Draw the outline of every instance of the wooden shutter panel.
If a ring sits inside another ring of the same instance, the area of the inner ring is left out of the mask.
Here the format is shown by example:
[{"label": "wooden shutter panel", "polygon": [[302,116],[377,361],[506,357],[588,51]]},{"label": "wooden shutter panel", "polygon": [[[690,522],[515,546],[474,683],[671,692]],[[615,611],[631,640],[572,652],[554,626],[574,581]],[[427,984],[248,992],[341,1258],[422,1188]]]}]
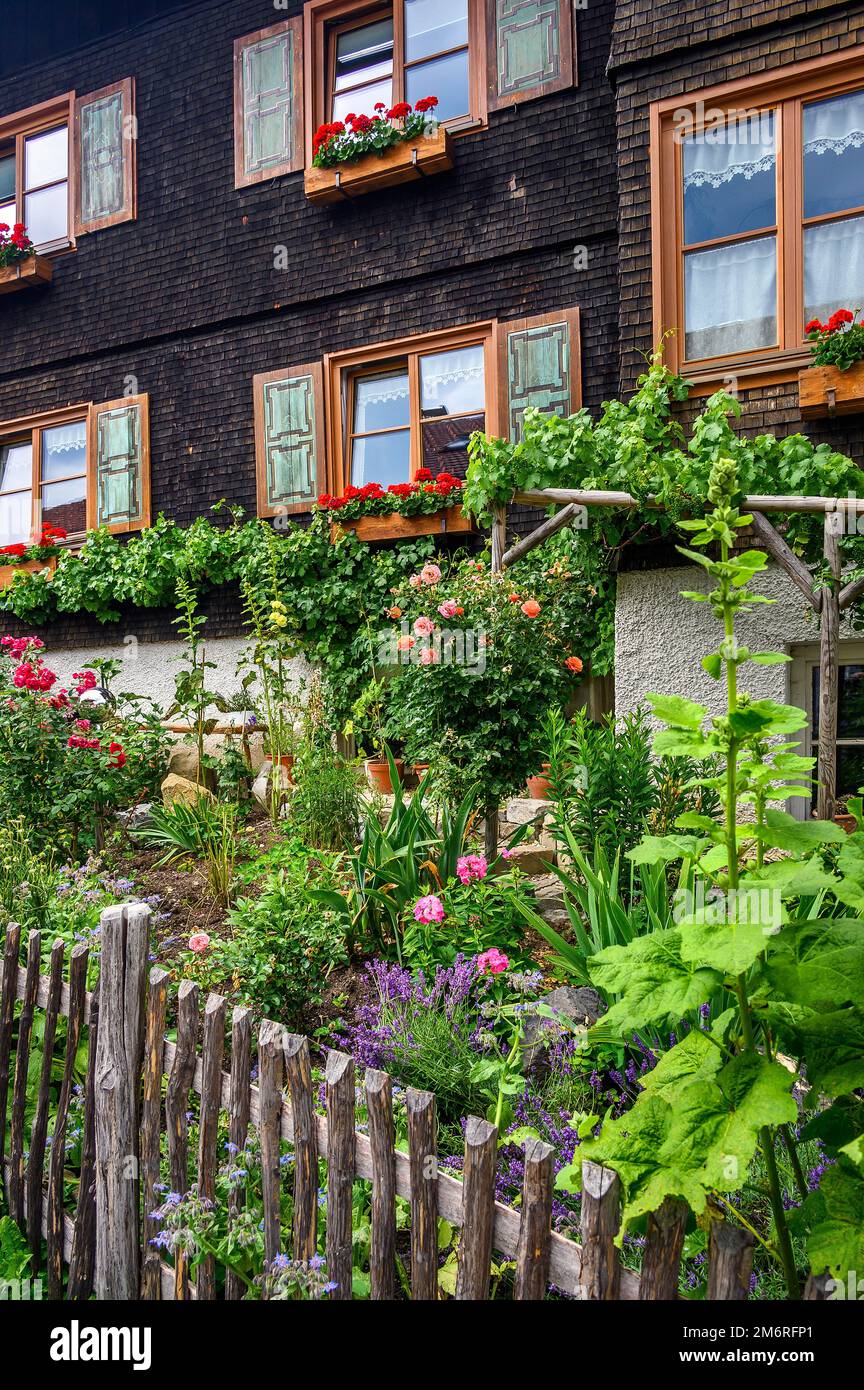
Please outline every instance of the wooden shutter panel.
[{"label": "wooden shutter panel", "polygon": [[562,311],[498,325],[499,380],[504,398],[501,404],[501,418],[505,436],[514,443],[521,439],[521,424],[525,409],[531,406],[566,417],[581,408],[579,309],[573,308]]},{"label": "wooden shutter panel", "polygon": [[121,533],[143,529],[150,525],[150,477],[149,398],[146,394],[127,397],[113,402],[90,406],[88,460],[88,529],[105,526],[112,532]]},{"label": "wooden shutter panel", "polygon": [[75,235],[79,236],[136,218],[136,129],[134,107],[134,79],[130,78],[75,100],[73,155],[75,202]]},{"label": "wooden shutter panel", "polygon": [[234,66],[235,186],[242,187],[303,168],[302,17],[296,17],[235,41]]},{"label": "wooden shutter panel", "polygon": [[320,362],[257,375],[253,379],[256,450],[257,515],[267,517],[310,510],[322,489],[325,469],[323,375]]},{"label": "wooden shutter panel", "polygon": [[494,110],[572,86],[575,79],[575,42],[572,0],[487,0],[488,88],[488,107]]}]

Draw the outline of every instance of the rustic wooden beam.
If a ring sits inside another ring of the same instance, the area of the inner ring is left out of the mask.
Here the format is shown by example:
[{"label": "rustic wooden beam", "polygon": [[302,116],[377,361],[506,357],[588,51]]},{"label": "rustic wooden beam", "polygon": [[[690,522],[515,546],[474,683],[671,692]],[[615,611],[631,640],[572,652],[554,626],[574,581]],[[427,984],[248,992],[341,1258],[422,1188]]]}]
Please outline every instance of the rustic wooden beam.
[{"label": "rustic wooden beam", "polygon": [[571,502],[561,510],[549,517],[537,528],[504,553],[500,567],[506,569],[547,539],[574,521],[576,517],[582,513],[583,507]]},{"label": "rustic wooden beam", "polygon": [[833,581],[822,589],[820,636],[820,678],[817,813],[820,819],[832,819],[835,809],[836,781],[836,749],[839,690],[839,639],[840,611],[838,590],[841,573],[839,545],[839,533],[842,517],[840,513],[826,513],[824,525],[824,555]]},{"label": "rustic wooden beam", "polygon": [[503,560],[506,544],[507,506],[494,507],[491,537],[492,550],[491,567],[493,573],[499,573],[503,567]]},{"label": "rustic wooden beam", "polygon": [[773,525],[762,513],[754,511],[752,515],[752,527],[757,537],[765,546],[771,556],[803,594],[816,612],[821,609],[821,591],[814,592],[812,573],[797,555],[796,556],[787,543]]},{"label": "rustic wooden beam", "polygon": [[[653,497],[638,498],[624,491],[549,488],[517,492],[512,501],[531,505],[568,504],[573,503],[586,506],[663,509],[663,504]],[[830,497],[757,494],[744,497],[740,508],[742,512],[769,512],[824,513],[831,512],[864,514],[864,498],[836,498]]]},{"label": "rustic wooden beam", "polygon": [[840,592],[839,597],[839,606],[841,611],[851,606],[864,592],[864,577],[849,582]]}]

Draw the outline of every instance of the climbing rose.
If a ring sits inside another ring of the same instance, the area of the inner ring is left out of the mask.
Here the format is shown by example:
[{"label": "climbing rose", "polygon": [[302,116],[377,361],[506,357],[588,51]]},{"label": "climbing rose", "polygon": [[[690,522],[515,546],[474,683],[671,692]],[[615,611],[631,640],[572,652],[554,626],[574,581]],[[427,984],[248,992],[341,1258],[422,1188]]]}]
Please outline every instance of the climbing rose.
[{"label": "climbing rose", "polygon": [[434,624],[427,616],[421,616],[415,622],[413,626],[413,630],[416,635],[422,637],[429,636],[434,630]]},{"label": "climbing rose", "polygon": [[418,900],[414,909],[415,920],[423,924],[440,923],[444,918],[445,914],[443,904],[436,895],[427,895]]},{"label": "climbing rose", "polygon": [[416,645],[416,639],[410,635],[404,634],[397,639],[396,648],[399,651],[408,651]]},{"label": "climbing rose", "polygon": [[509,958],[497,949],[493,947],[479,955],[476,960],[478,973],[500,974],[509,968]]},{"label": "climbing rose", "polygon": [[424,565],[420,573],[421,582],[426,585],[433,585],[438,583],[442,577],[440,568],[435,564],[430,562]]},{"label": "climbing rose", "polygon": [[577,656],[569,656],[566,660],[565,664],[570,671],[575,674],[579,674],[583,669],[583,661]]},{"label": "climbing rose", "polygon": [[434,649],[430,647],[425,647],[421,649],[419,657],[420,664],[425,666],[437,663],[438,659],[437,655]]},{"label": "climbing rose", "polygon": [[521,610],[528,618],[535,618],[541,611],[539,603],[534,599],[530,599],[521,605]]},{"label": "climbing rose", "polygon": [[457,615],[459,610],[457,605],[454,600],[446,600],[439,605],[438,610],[439,614],[446,618],[451,618]]},{"label": "climbing rose", "polygon": [[203,953],[210,946],[211,938],[207,933],[203,932],[193,933],[189,940],[189,949],[198,954]]}]

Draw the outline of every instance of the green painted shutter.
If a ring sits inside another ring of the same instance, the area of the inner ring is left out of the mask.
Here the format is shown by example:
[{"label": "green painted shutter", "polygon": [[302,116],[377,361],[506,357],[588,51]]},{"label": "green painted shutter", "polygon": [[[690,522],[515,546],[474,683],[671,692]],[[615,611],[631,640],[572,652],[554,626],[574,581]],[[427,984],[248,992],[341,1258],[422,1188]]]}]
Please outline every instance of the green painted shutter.
[{"label": "green painted shutter", "polygon": [[574,80],[574,44],[571,0],[487,0],[488,10],[490,66],[489,81],[489,105],[494,109],[571,86]]},{"label": "green painted shutter", "polygon": [[150,525],[149,435],[149,397],[142,395],[92,407],[90,457],[90,518],[87,525],[104,526],[116,532],[138,530]]},{"label": "green painted shutter", "polygon": [[579,409],[581,404],[579,350],[579,325],[578,310],[567,310],[558,315],[552,314],[500,325],[503,378],[507,386],[506,436],[514,443],[521,439],[523,413],[530,406],[566,417]]},{"label": "green painted shutter", "polygon": [[323,421],[323,382],[320,363],[256,377],[254,382],[259,515],[266,516],[309,510],[321,491],[319,480],[324,470]]},{"label": "green painted shutter", "polygon": [[235,53],[237,67],[236,116],[237,155],[236,183],[243,185],[303,167],[302,132],[302,97],[300,73],[301,43],[301,22],[298,18],[237,42]]},{"label": "green painted shutter", "polygon": [[135,218],[135,143],[134,84],[131,78],[76,100],[74,137],[76,208],[75,231],[80,235]]}]

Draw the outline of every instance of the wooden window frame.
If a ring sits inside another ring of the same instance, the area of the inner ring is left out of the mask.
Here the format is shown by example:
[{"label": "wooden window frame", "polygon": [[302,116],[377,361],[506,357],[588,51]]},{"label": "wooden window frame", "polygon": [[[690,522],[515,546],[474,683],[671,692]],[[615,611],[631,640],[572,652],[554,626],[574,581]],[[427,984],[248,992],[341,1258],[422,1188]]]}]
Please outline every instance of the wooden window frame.
[{"label": "wooden window frame", "polygon": [[[304,34],[303,52],[304,72],[304,95],[307,169],[312,163],[312,140],[315,130],[330,118],[330,97],[333,85],[329,38],[335,23],[340,31],[392,10],[394,20],[393,103],[402,100],[405,64],[402,57],[403,39],[401,0],[383,5],[372,0],[307,0],[303,11]],[[488,122],[486,65],[487,61],[487,43],[485,27],[486,0],[468,0],[469,104],[470,114],[442,124],[453,137],[486,128]]]},{"label": "wooden window frame", "polygon": [[[304,86],[304,30],[302,17],[297,15],[234,40],[233,77],[234,139],[234,161],[235,189],[248,187],[302,170],[304,166],[304,98],[300,96]],[[242,73],[244,52],[248,47],[288,31],[293,30],[292,113],[294,158],[266,169],[245,173],[245,141]]]},{"label": "wooden window frame", "polygon": [[510,414],[509,379],[507,357],[507,342],[509,334],[528,331],[554,324],[567,323],[570,333],[570,363],[569,382],[571,398],[571,414],[582,408],[581,337],[581,314],[578,305],[560,311],[528,316],[515,320],[506,320],[496,324],[496,340],[498,399],[498,412],[501,430],[506,432]]},{"label": "wooden window frame", "polygon": [[[42,486],[41,469],[41,452],[42,435],[45,430],[61,425],[81,422],[85,423],[87,456],[85,466],[87,514],[84,531],[69,534],[65,543],[71,546],[81,542],[90,526],[90,418],[91,408],[88,402],[74,406],[19,418],[6,422],[0,422],[0,447],[29,441],[31,446],[31,524],[29,545],[38,538],[41,528],[41,490]],[[58,482],[64,479],[53,479],[49,482]]]},{"label": "wooden window frame", "polygon": [[32,136],[46,133],[63,125],[67,127],[68,149],[67,172],[67,237],[37,247],[37,254],[45,256],[55,256],[75,249],[75,198],[76,162],[74,152],[75,92],[67,92],[61,96],[0,118],[0,147],[14,142],[17,220],[24,222],[24,189],[25,141]]},{"label": "wooden window frame", "polygon": [[[864,46],[835,54],[653,102],[648,113],[651,180],[652,322],[654,343],[671,330],[675,331],[666,340],[667,365],[693,381],[695,394],[707,394],[732,376],[742,385],[779,384],[796,380],[798,371],[812,360],[803,335],[803,177],[801,122],[803,104],[864,88]],[[687,110],[695,112],[691,131],[713,126],[719,113],[753,114],[774,109],[777,159],[777,298],[778,346],[690,361],[684,355],[682,143],[675,140],[675,124]],[[835,220],[855,214],[855,208],[806,222]]]},{"label": "wooden window frame", "polygon": [[496,0],[483,0],[485,11],[485,22],[486,66],[488,82],[487,103],[489,111],[503,110],[526,101],[531,101],[575,86],[578,82],[576,12],[571,0],[559,0],[559,23],[562,47],[561,56],[561,73],[555,81],[507,94],[498,94],[498,72]]},{"label": "wooden window frame", "polygon": [[496,436],[499,432],[499,416],[498,359],[495,320],[485,320],[441,331],[377,343],[325,356],[325,392],[328,452],[332,492],[341,495],[350,482],[350,452],[348,446],[353,410],[353,383],[359,376],[371,374],[377,367],[383,371],[392,362],[408,360],[410,402],[409,424],[410,434],[409,477],[406,481],[413,480],[422,464],[420,452],[421,434],[419,357],[426,355],[480,344],[484,346],[485,431]]}]

